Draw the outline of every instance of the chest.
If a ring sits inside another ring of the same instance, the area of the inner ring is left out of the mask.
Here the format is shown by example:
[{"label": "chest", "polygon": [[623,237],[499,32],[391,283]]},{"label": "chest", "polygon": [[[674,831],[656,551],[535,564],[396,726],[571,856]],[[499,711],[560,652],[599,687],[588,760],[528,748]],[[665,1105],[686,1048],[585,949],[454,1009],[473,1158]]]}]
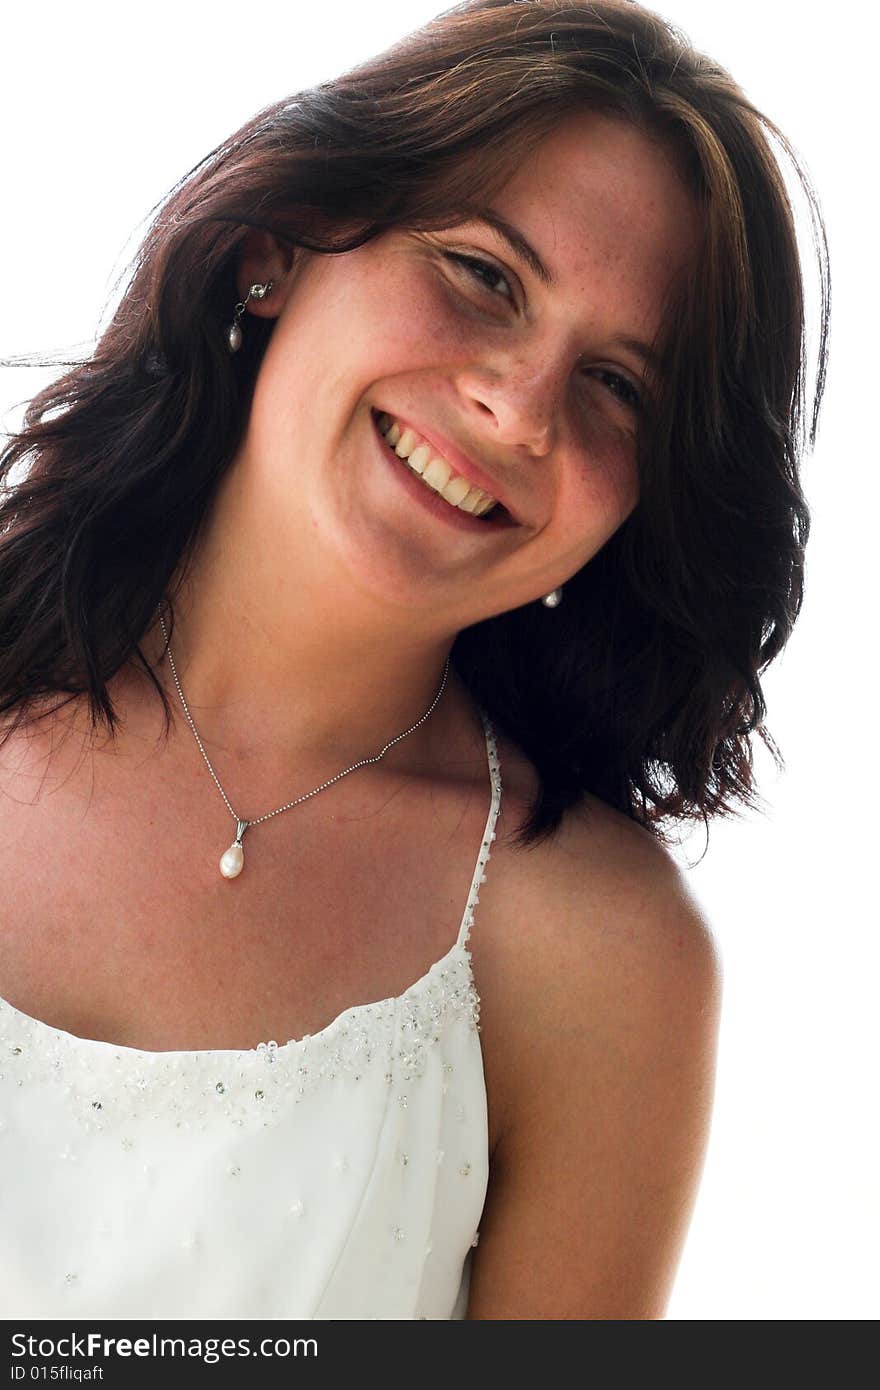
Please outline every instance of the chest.
[{"label": "chest", "polygon": [[[0,995],[24,1012],[66,1032],[152,1051],[255,1048],[261,1042],[317,1035],[345,1009],[401,995],[451,949],[458,936],[491,805],[486,764],[480,776],[421,784],[405,778],[367,781],[331,802],[332,792],[250,829],[245,836],[245,870],[234,880],[221,876],[218,859],[234,838],[235,823],[208,785],[175,788],[174,798],[160,780],[94,774],[44,796],[8,798],[0,864],[7,890],[0,928]],[[496,840],[470,942],[477,989],[490,991],[496,956],[492,944],[504,915]],[[490,1107],[490,1141],[494,1147],[504,1077],[484,1032],[482,1042]],[[504,806],[495,831],[501,838]]]}]

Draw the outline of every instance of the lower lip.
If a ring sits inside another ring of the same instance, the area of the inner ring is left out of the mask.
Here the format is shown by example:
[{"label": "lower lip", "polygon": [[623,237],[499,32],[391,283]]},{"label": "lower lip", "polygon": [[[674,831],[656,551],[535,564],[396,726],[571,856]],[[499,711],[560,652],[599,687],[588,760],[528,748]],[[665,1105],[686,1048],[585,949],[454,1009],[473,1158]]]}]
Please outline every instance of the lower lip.
[{"label": "lower lip", "polygon": [[374,415],[372,415],[373,425],[382,454],[395,475],[416,503],[421,505],[428,513],[456,529],[485,535],[508,529],[516,525],[504,510],[498,518],[490,517],[484,521],[448,503],[423,482],[409,465],[398,456],[382,435]]}]

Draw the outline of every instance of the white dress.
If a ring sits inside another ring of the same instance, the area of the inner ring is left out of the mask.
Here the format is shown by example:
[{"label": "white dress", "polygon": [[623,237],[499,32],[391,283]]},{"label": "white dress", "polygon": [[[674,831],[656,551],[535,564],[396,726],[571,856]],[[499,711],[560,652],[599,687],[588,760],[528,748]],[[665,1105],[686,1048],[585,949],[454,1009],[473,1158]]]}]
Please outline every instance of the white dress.
[{"label": "white dress", "polygon": [[465,1317],[471,1261],[488,1183],[487,1103],[478,1025],[479,1005],[467,943],[500,807],[501,781],[494,731],[483,709],[492,804],[455,945],[399,997],[348,1008],[318,1034],[250,1050],[146,1051],[73,1036],[0,1001],[0,1317],[43,1319],[123,1318],[185,1319],[447,1319]]}]

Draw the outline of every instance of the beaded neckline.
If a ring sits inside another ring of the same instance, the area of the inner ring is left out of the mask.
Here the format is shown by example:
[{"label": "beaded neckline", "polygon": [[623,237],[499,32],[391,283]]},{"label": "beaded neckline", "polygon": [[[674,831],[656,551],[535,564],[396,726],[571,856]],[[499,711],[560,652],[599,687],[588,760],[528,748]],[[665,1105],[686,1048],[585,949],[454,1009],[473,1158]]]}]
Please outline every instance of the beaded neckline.
[{"label": "beaded neckline", "polygon": [[[346,1024],[379,1015],[417,1001],[422,994],[429,994],[437,978],[444,982],[450,966],[454,966],[456,974],[463,975],[465,995],[475,1020],[479,1015],[479,1004],[467,942],[474,922],[474,909],[479,900],[479,887],[485,880],[485,868],[491,854],[502,789],[496,740],[488,714],[478,705],[484,728],[491,782],[491,801],[485,829],[457,939],[451,948],[398,996],[346,1007],[318,1032],[291,1039],[280,1045],[274,1040],[246,1049],[141,1049],[100,1039],[86,1038],[55,1027],[18,1009],[0,996],[0,1041],[14,1052],[18,1046],[9,1030],[25,1032],[30,1040],[41,1035],[51,1040],[55,1050],[90,1048],[105,1056],[123,1056],[158,1065],[165,1061],[198,1061],[202,1059],[273,1060],[315,1044],[326,1044]],[[456,988],[456,1000],[461,992]]]},{"label": "beaded neckline", "polygon": [[132,1148],[144,1124],[165,1116],[182,1132],[206,1128],[219,1116],[249,1132],[290,1119],[291,1110],[332,1084],[343,1089],[361,1082],[361,1089],[387,1088],[404,1110],[408,1104],[408,1085],[441,1066],[444,1095],[453,1066],[443,1045],[461,1028],[471,1039],[477,1066],[481,1066],[479,1035],[480,999],[473,984],[468,951],[459,942],[403,995],[346,1009],[321,1032],[295,1039],[284,1046],[263,1043],[253,1050],[144,1051],[65,1033],[11,1009],[6,1028],[0,1006],[0,1080],[15,1095],[17,1088],[39,1086],[59,1099],[82,1132],[120,1138],[124,1148]]},{"label": "beaded neckline", "polygon": [[[276,1057],[328,1039],[347,1021],[407,1003],[458,957],[469,985],[475,989],[469,951],[458,941],[450,950],[398,996],[347,1006],[318,1032],[287,1040],[283,1045],[275,1041],[263,1042],[254,1048],[142,1049],[105,1040],[87,1038],[53,1026],[18,1009],[0,996],[0,1041],[12,1042],[10,1027],[25,1031],[30,1039],[43,1035],[51,1038],[56,1048],[95,1048],[107,1054],[124,1055],[139,1060],[218,1059],[245,1060],[249,1058]],[[4,1027],[3,1020],[8,1014],[10,1022]]]}]

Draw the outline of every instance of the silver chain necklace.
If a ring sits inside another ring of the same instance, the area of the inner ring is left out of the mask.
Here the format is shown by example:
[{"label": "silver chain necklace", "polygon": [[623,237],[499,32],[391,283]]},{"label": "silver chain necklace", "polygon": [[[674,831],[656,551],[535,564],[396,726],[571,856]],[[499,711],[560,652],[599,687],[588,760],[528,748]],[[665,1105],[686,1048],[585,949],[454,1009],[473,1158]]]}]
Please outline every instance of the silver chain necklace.
[{"label": "silver chain necklace", "polygon": [[287,810],[330,786],[357,768],[378,762],[392,746],[415,731],[432,713],[444,691],[448,675],[450,659],[447,655],[442,681],[435,697],[430,707],[413,726],[390,740],[377,755],[359,761],[299,798],[253,820],[242,819],[234,810],[210,762],[187,706],[177,674],[160,605],[159,616],[173,678],[187,719],[209,771],[230,813],[237,822],[236,838],[220,858],[219,865],[221,874],[228,879],[237,878],[244,866],[243,836],[246,830]]}]

